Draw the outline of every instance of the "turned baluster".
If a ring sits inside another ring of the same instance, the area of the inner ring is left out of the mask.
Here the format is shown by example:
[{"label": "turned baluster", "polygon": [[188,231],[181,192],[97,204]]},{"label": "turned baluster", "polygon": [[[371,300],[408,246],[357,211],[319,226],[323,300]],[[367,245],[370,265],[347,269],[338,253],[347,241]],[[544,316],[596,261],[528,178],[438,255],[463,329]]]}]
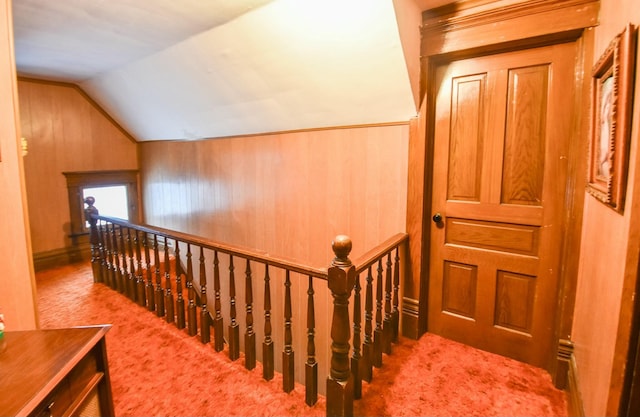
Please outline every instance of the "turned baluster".
[{"label": "turned baluster", "polygon": [[108,284],[112,289],[117,290],[116,273],[114,267],[114,260],[112,231],[112,227],[110,227],[110,223],[107,222],[105,225],[105,238],[107,253],[108,278],[107,280]]},{"label": "turned baluster", "polygon": [[353,388],[353,377],[351,373],[349,364],[350,338],[349,309],[349,298],[355,282],[355,268],[348,257],[352,247],[351,240],[346,236],[341,235],[336,237],[332,243],[332,247],[336,256],[327,272],[328,278],[328,286],[333,297],[333,311],[331,327],[331,361],[330,372],[327,378],[326,395],[326,416],[352,416],[354,395]]},{"label": "turned baluster", "polygon": [[308,288],[307,292],[308,296],[307,303],[307,360],[305,366],[305,400],[307,405],[312,406],[317,402],[318,392],[318,366],[315,355],[315,312],[314,299],[313,276],[308,276]]},{"label": "turned baluster", "polygon": [[188,332],[189,336],[195,336],[197,333],[197,314],[195,300],[195,291],[193,287],[193,276],[192,255],[189,242],[187,245],[187,275],[188,303],[187,310]]},{"label": "turned baluster", "polygon": [[399,280],[400,272],[400,265],[399,248],[396,246],[395,257],[394,269],[393,276],[393,302],[392,321],[393,325],[392,339],[393,343],[398,341],[399,331],[399,294],[400,278]]},{"label": "turned baluster", "polygon": [[135,302],[136,300],[136,279],[135,260],[134,255],[133,240],[131,234],[131,229],[127,226],[127,231],[126,238],[128,250],[129,267],[127,292],[130,299]]},{"label": "turned baluster", "polygon": [[184,274],[181,261],[180,254],[179,242],[176,238],[175,243],[175,247],[174,254],[175,252],[176,296],[176,326],[179,330],[185,328],[185,303],[183,295],[183,286],[182,282]]},{"label": "turned baluster", "polygon": [[359,274],[356,273],[354,291],[353,320],[353,350],[351,360],[351,372],[353,376],[353,380],[354,398],[357,399],[361,398],[362,392],[362,378],[360,366],[361,356],[360,349],[361,351],[361,295],[360,278]]},{"label": "turned baluster", "polygon": [[221,287],[219,265],[218,252],[214,251],[214,292],[215,302],[214,300],[215,318],[213,319],[214,335],[214,349],[219,352],[224,349],[223,319],[222,315],[221,296]]},{"label": "turned baluster", "polygon": [[118,235],[119,241],[118,245],[120,249],[121,266],[120,271],[120,277],[122,285],[122,293],[129,297],[130,297],[129,286],[129,281],[130,275],[127,269],[128,268],[127,255],[127,248],[125,245],[125,241],[124,236],[125,234],[123,230],[124,226],[120,225],[118,228]]},{"label": "turned baluster", "polygon": [[372,325],[373,315],[373,288],[372,284],[373,280],[372,269],[370,265],[367,269],[365,299],[365,327],[363,348],[361,364],[361,375],[362,379],[368,382],[371,382],[373,373],[372,367],[373,349],[373,338],[372,333],[373,329]]},{"label": "turned baluster", "polygon": [[171,268],[169,250],[168,241],[166,235],[164,238],[164,265],[165,287],[165,291],[164,304],[166,312],[165,314],[166,322],[169,323],[174,323],[174,300],[171,285]]},{"label": "turned baluster", "polygon": [[141,253],[141,244],[139,236],[138,230],[135,230],[134,237],[134,242],[136,257],[137,266],[136,275],[136,283],[137,301],[140,306],[146,306],[145,288],[143,274],[143,263]]},{"label": "turned baluster", "polygon": [[392,269],[391,254],[390,251],[387,255],[386,271],[385,278],[385,293],[384,312],[383,335],[383,352],[387,354],[391,354],[391,343],[393,336],[393,332],[392,328],[393,326],[391,306],[392,286]]},{"label": "turned baluster", "polygon": [[161,317],[165,314],[164,301],[164,291],[162,286],[161,263],[159,253],[159,246],[158,242],[157,235],[154,234],[153,248],[154,258],[155,289],[154,293],[156,309],[156,316]]},{"label": "turned baluster", "polygon": [[[114,277],[116,284],[116,288],[120,293],[124,293],[125,288],[123,283],[125,283],[124,278],[120,264],[120,257],[121,251],[119,247],[118,231],[115,224],[112,224],[112,252],[114,263]],[[118,229],[122,229],[119,226]]]},{"label": "turned baluster", "polygon": [[383,340],[382,315],[383,279],[383,273],[382,260],[378,260],[378,264],[376,288],[376,311],[375,315],[376,325],[374,332],[374,345],[372,361],[372,365],[378,368],[382,366]]},{"label": "turned baluster", "polygon": [[103,282],[101,271],[100,240],[97,224],[98,219],[94,217],[99,215],[99,211],[94,205],[95,201],[94,197],[87,197],[84,201],[87,206],[84,211],[86,221],[89,222],[90,228],[90,244],[91,262],[94,282]]},{"label": "turned baluster", "polygon": [[295,382],[294,375],[295,366],[294,359],[294,353],[292,343],[292,312],[290,271],[286,269],[285,282],[284,321],[284,347],[282,356],[283,370],[283,390],[286,392],[290,392],[293,390]]},{"label": "turned baluster", "polygon": [[210,319],[207,304],[207,290],[205,260],[203,247],[201,245],[200,250],[199,266],[200,278],[200,307],[201,305],[200,314],[200,330],[201,342],[205,344],[210,342]]},{"label": "turned baluster", "polygon": [[104,221],[100,220],[98,226],[97,226],[100,243],[100,274],[101,282],[109,286],[109,269],[108,262],[107,243],[105,225]]},{"label": "turned baluster", "polygon": [[233,260],[233,256],[229,254],[229,276],[230,308],[230,325],[228,326],[229,342],[229,357],[231,360],[235,360],[239,358],[240,347],[239,344],[239,325],[236,320],[236,301],[235,280]]},{"label": "turned baluster", "polygon": [[245,368],[251,370],[255,368],[256,364],[256,337],[253,328],[253,309],[252,302],[253,304],[252,283],[252,275],[249,258],[246,260],[245,285],[246,320],[245,341]]},{"label": "turned baluster", "polygon": [[263,355],[263,378],[266,380],[271,380],[274,376],[274,346],[272,336],[271,311],[270,279],[269,274],[269,265],[265,263],[264,292],[264,319],[265,317],[264,328]]},{"label": "turned baluster", "polygon": [[155,300],[153,282],[153,274],[151,268],[150,243],[148,233],[143,232],[143,244],[145,256],[146,281],[146,285],[145,287],[146,291],[147,307],[149,311],[155,311]]}]

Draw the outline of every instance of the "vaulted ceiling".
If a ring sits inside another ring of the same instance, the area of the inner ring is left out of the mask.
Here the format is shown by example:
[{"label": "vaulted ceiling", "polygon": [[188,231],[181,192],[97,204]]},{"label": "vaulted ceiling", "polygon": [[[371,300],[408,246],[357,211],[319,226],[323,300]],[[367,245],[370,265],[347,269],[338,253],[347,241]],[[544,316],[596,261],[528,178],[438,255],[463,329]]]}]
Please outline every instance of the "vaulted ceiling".
[{"label": "vaulted ceiling", "polygon": [[440,0],[330,0],[13,0],[15,53],[17,70],[20,76],[76,83],[139,141],[208,138],[313,128],[407,121],[417,112],[406,59],[394,4],[406,3],[421,10],[446,3]]}]

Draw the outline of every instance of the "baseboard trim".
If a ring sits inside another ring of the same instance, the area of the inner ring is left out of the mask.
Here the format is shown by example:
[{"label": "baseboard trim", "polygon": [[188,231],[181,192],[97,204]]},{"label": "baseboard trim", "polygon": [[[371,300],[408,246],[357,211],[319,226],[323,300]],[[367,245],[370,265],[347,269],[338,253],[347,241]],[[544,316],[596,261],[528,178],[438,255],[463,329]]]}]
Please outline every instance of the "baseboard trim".
[{"label": "baseboard trim", "polygon": [[416,340],[421,336],[419,333],[419,304],[418,300],[405,297],[403,297],[402,304],[402,316],[401,320],[402,326],[401,334],[406,337]]},{"label": "baseboard trim", "polygon": [[66,265],[77,262],[90,260],[90,247],[87,243],[86,245],[81,244],[76,246],[70,246],[42,252],[34,253],[33,258],[35,272],[54,267]]},{"label": "baseboard trim", "polygon": [[584,408],[579,389],[577,366],[575,357],[572,353],[569,361],[568,384],[568,410],[569,416],[581,417],[585,416]]}]

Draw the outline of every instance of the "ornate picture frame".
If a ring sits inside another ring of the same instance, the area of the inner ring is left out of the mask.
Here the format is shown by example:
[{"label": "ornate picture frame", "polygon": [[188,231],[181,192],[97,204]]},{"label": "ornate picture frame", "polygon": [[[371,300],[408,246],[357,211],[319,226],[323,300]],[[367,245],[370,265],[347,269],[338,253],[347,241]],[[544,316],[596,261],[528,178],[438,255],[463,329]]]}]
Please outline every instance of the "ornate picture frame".
[{"label": "ornate picture frame", "polygon": [[628,158],[632,114],[637,28],[629,23],[625,29],[613,39],[592,70],[591,109],[591,121],[587,189],[590,194],[608,206],[621,213],[624,209],[625,194],[627,182]]}]

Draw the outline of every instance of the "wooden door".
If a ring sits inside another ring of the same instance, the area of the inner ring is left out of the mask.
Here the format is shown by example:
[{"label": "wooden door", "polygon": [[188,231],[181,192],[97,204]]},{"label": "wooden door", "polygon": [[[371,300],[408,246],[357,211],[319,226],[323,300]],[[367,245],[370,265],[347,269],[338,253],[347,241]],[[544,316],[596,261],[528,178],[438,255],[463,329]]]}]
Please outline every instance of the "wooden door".
[{"label": "wooden door", "polygon": [[431,332],[483,349],[546,368],[554,356],[553,343],[562,239],[568,144],[572,126],[574,72],[576,49],[574,42],[454,61],[436,68],[437,94],[435,98],[433,190],[430,257],[429,306],[428,326]]}]

